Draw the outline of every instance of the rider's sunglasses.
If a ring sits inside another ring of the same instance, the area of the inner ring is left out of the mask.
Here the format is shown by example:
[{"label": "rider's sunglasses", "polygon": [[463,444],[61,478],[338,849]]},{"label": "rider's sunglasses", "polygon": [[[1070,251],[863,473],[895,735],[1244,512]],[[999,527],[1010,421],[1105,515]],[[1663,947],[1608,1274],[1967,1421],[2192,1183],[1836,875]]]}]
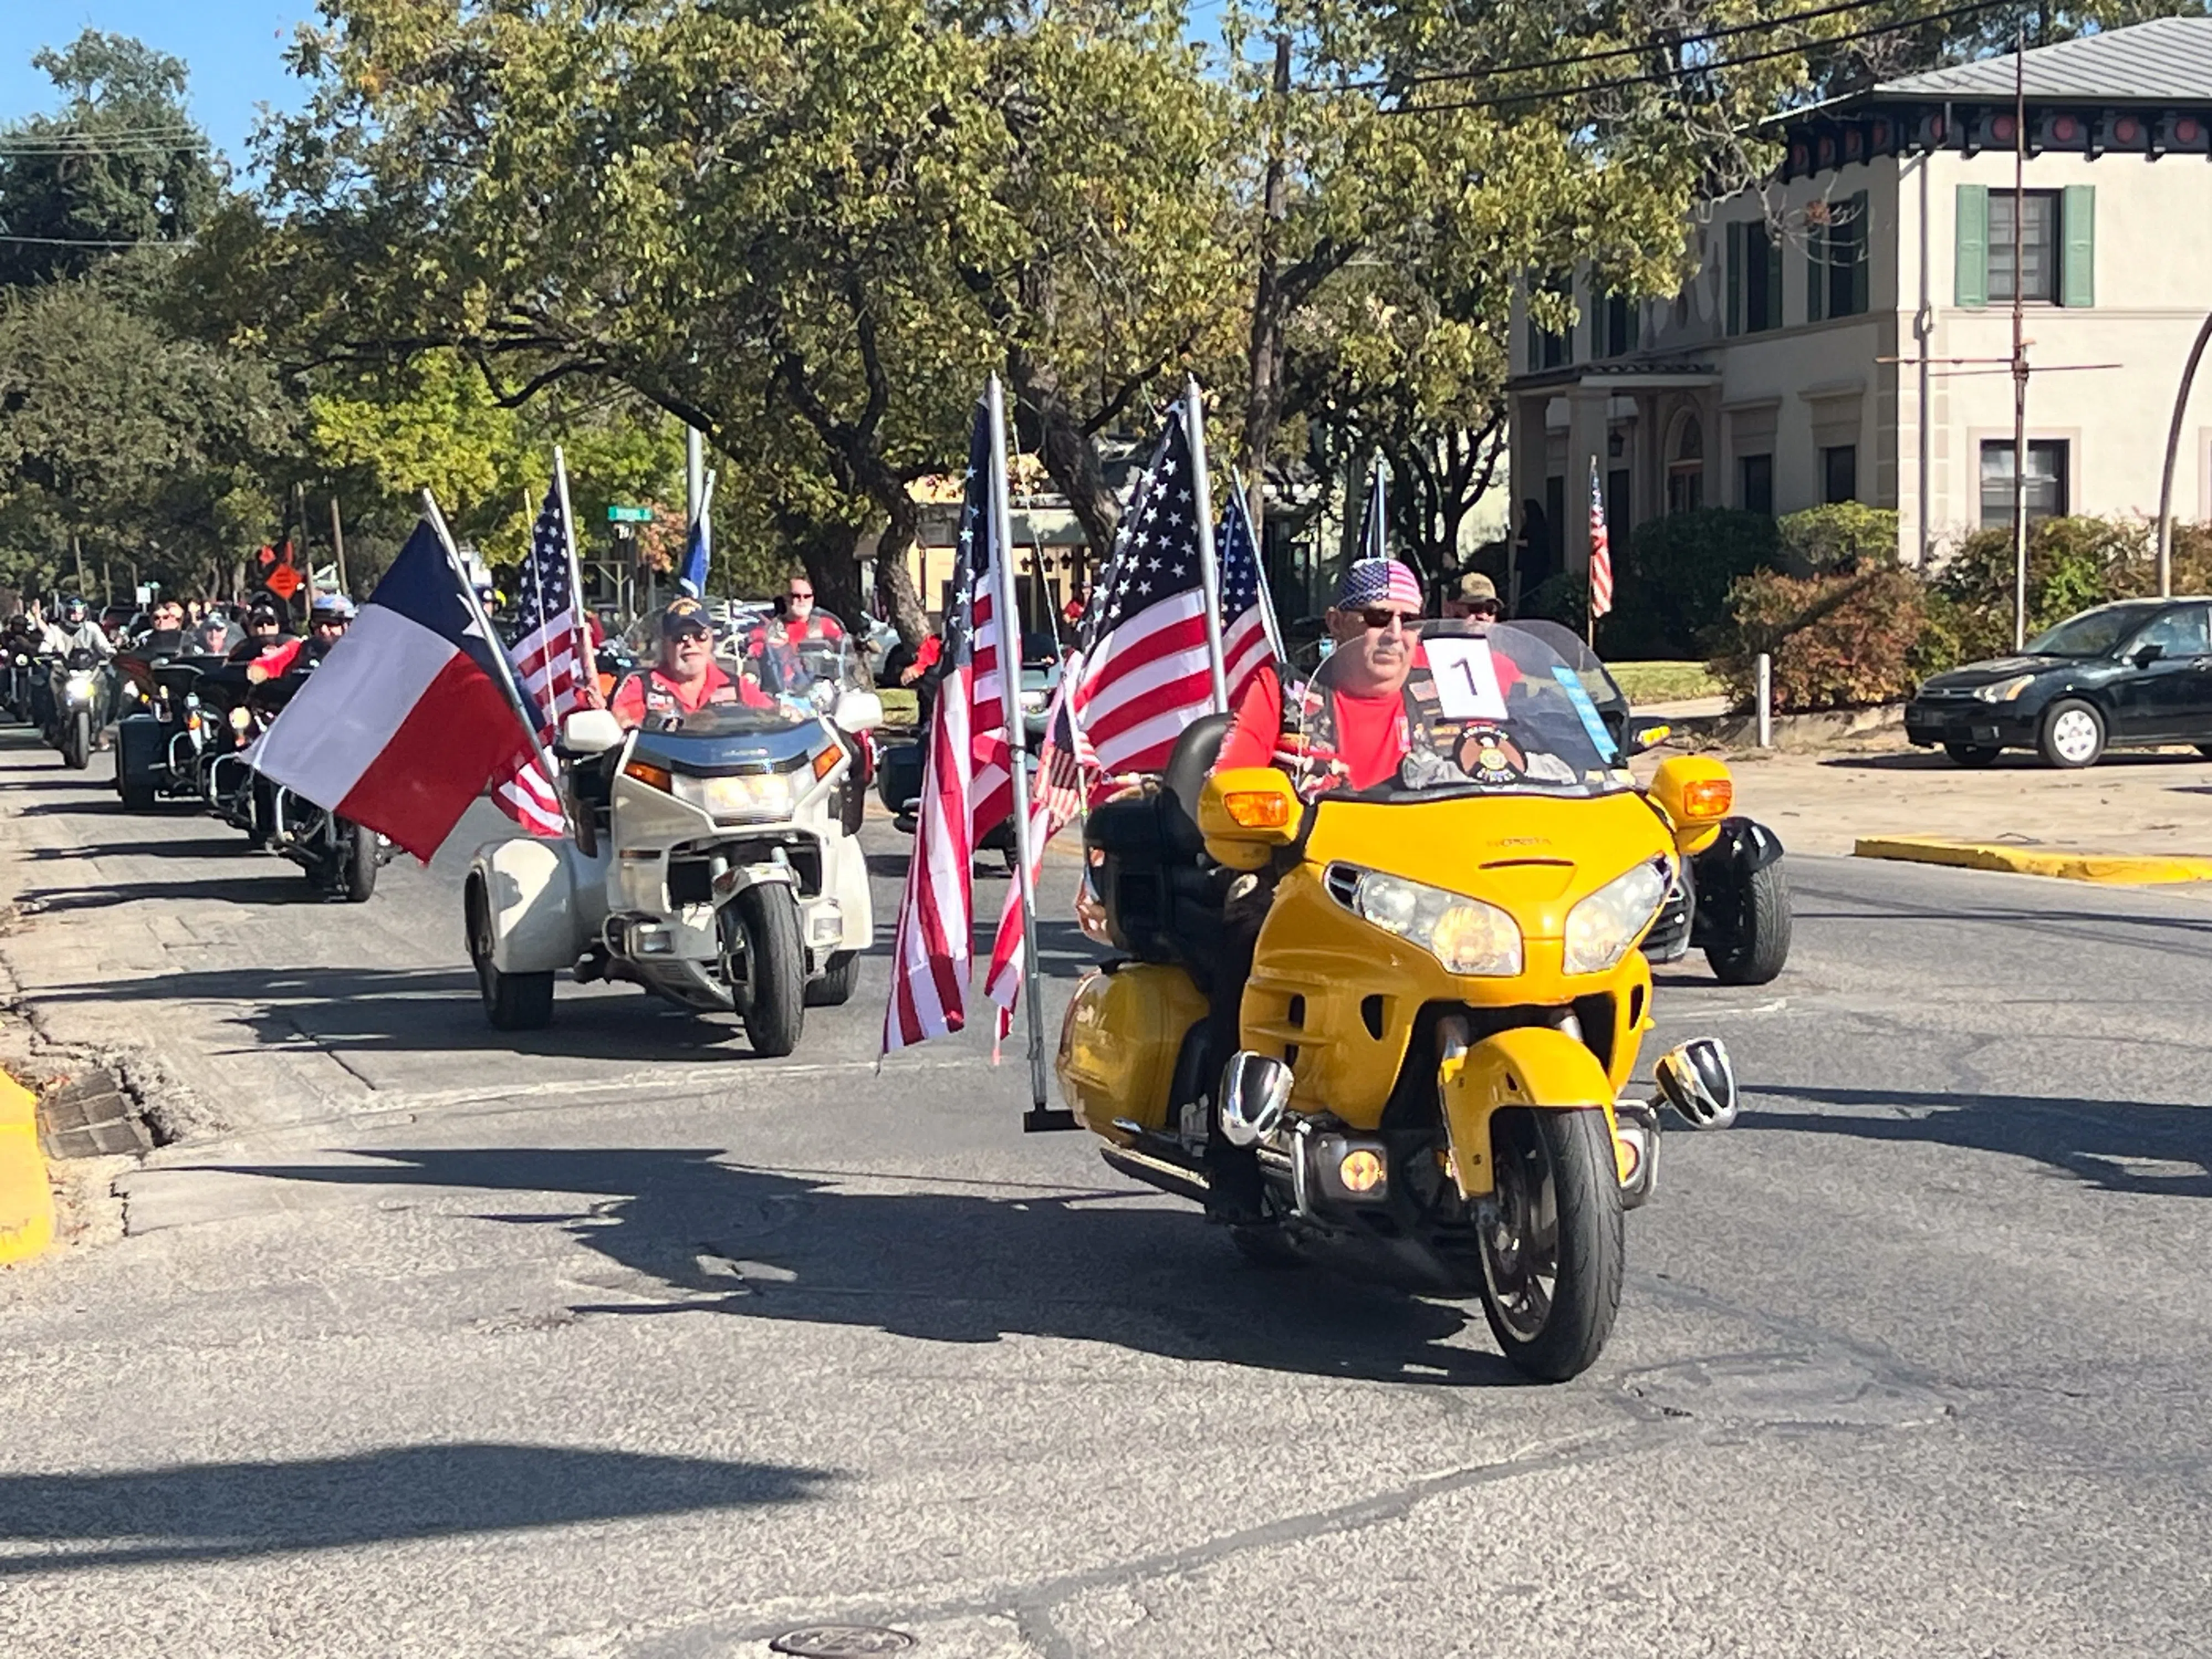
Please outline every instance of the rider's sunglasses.
[{"label": "rider's sunglasses", "polygon": [[1379,631],[1387,629],[1395,620],[1402,629],[1409,629],[1416,626],[1420,619],[1419,612],[1405,612],[1385,607],[1364,608],[1358,613],[1364,627],[1370,630]]}]

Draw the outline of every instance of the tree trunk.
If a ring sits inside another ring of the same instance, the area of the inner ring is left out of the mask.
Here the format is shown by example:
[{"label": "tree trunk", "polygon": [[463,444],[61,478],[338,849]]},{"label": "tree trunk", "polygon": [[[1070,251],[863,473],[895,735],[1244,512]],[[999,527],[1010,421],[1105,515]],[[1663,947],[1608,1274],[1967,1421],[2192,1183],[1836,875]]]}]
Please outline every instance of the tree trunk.
[{"label": "tree trunk", "polygon": [[1061,392],[1058,374],[1018,347],[1008,351],[1008,374],[1020,411],[1027,414],[1037,425],[1041,460],[1048,475],[1062,492],[1084,532],[1094,561],[1102,564],[1111,554],[1119,527],[1121,504],[1106,483],[1096,445]]},{"label": "tree trunk", "polygon": [[920,514],[909,495],[905,496],[903,512],[893,512],[889,524],[878,538],[874,569],[876,592],[893,626],[907,646],[915,647],[930,633],[926,598],[918,592],[908,567],[908,553],[916,544]]}]

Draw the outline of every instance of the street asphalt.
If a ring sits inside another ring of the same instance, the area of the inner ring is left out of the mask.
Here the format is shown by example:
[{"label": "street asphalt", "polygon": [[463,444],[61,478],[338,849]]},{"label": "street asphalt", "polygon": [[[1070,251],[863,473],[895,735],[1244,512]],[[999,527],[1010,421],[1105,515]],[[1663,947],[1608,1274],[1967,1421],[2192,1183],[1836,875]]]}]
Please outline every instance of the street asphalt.
[{"label": "street asphalt", "polygon": [[[2212,895],[1796,858],[1796,952],[1771,988],[1719,988],[1696,958],[1660,974],[1661,1036],[1724,1036],[1749,1095],[1738,1129],[1666,1139],[1658,1196],[1629,1220],[1630,1274],[1619,1325],[1597,1368],[1566,1386],[1522,1385],[1497,1356],[1478,1309],[1248,1266],[1192,1211],[1108,1172],[1086,1137],[1020,1133],[1025,1068],[973,1034],[874,1065],[885,984],[878,956],[849,1008],[815,1012],[792,1060],[757,1062],[728,1023],[670,1013],[627,988],[562,988],[551,1030],[517,1040],[484,1027],[460,934],[459,848],[501,822],[476,816],[428,871],[395,864],[366,907],[313,902],[300,873],[184,808],[129,817],[108,788],[11,729],[0,735],[0,880],[18,908],[0,957],[46,1053],[104,1060],[146,1091],[174,1141],[117,1180],[126,1230],[0,1275],[0,1655],[710,1659],[824,1621],[896,1627],[925,1656],[2011,1656],[2200,1654],[2210,1649],[2212,1121],[2203,1107]],[[1058,919],[1047,928],[1048,1032],[1090,949]],[[904,840],[872,823],[879,937],[896,905]],[[1054,863],[1047,897],[1062,918],[1072,863]]]}]

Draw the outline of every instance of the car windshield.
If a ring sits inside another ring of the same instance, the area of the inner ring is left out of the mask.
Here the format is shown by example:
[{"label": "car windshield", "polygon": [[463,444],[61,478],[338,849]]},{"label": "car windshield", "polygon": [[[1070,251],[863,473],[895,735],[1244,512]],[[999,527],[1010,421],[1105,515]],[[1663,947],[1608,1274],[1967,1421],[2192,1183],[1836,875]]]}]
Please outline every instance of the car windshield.
[{"label": "car windshield", "polygon": [[[1514,625],[1453,620],[1416,623],[1411,664],[1395,693],[1399,702],[1393,741],[1401,756],[1395,771],[1378,785],[1357,792],[1357,799],[1403,802],[1469,795],[1507,794],[1589,798],[1634,788],[1636,782],[1618,753],[1584,675],[1541,638]],[[1361,699],[1371,711],[1377,696],[1366,650],[1355,642],[1334,652],[1295,695],[1297,720],[1296,781],[1304,797],[1352,793],[1341,754],[1343,699]]]},{"label": "car windshield", "polygon": [[2106,656],[2144,623],[2156,608],[2155,604],[2131,604],[2104,606],[2073,617],[2033,640],[2027,647],[2030,653],[2086,659]]}]

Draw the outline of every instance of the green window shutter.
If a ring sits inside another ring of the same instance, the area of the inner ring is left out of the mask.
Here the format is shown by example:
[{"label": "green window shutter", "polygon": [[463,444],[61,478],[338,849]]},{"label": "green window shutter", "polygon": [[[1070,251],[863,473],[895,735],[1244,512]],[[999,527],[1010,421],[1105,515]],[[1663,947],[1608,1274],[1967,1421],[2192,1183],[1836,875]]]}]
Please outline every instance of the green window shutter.
[{"label": "green window shutter", "polygon": [[1740,222],[1732,222],[1726,227],[1726,333],[1732,336],[1743,332],[1742,275],[1745,226]]},{"label": "green window shutter", "polygon": [[1823,319],[1827,273],[1829,236],[1824,226],[1814,225],[1808,228],[1807,284],[1807,322],[1818,322]]},{"label": "green window shutter", "polygon": [[2060,301],[2066,307],[2090,307],[2094,305],[2094,185],[2066,185],[2063,195],[2061,230],[2063,240]]},{"label": "green window shutter", "polygon": [[1988,188],[1981,185],[1960,185],[1956,189],[1955,226],[1955,303],[1961,307],[1984,308],[1988,302]]},{"label": "green window shutter", "polygon": [[1766,287],[1766,313],[1763,325],[1769,330],[1784,326],[1783,284],[1784,259],[1780,238],[1762,228],[1767,269]]},{"label": "green window shutter", "polygon": [[1850,283],[1852,315],[1864,314],[1869,307],[1869,283],[1871,258],[1871,237],[1868,193],[1860,191],[1850,198],[1849,210],[1854,228],[1850,240],[1852,262]]}]

